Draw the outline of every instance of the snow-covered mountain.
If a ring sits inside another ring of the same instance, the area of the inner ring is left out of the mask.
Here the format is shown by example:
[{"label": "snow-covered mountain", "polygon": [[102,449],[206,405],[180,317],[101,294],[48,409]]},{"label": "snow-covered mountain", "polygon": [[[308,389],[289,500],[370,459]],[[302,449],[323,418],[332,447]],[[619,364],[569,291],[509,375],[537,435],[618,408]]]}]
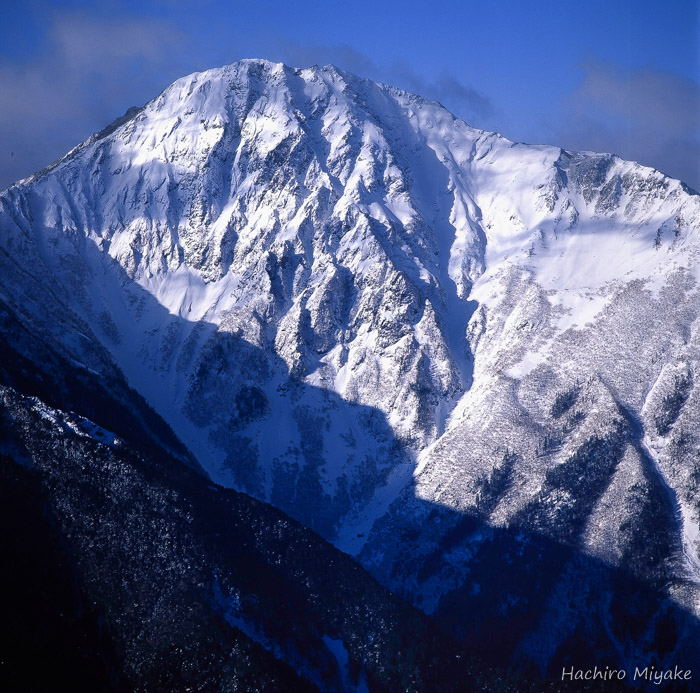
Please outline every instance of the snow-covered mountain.
[{"label": "snow-covered mountain", "polygon": [[[700,441],[699,337],[700,195],[656,171],[612,156],[520,144],[466,125],[438,104],[330,67],[300,70],[256,59],[181,78],[142,109],[135,109],[43,171],[1,192],[0,202],[0,296],[31,329],[51,337],[72,360],[101,378],[108,357],[172,428],[213,480],[270,502],[359,558],[379,579],[469,638],[488,628],[511,627],[511,655],[545,669],[557,657],[558,647],[598,627],[596,645],[624,663],[649,652],[700,657],[689,637],[700,613]],[[620,634],[607,613],[620,592],[618,570],[645,592],[646,619]],[[676,636],[662,648],[656,640],[673,604]],[[511,578],[489,580],[496,569],[510,571]]]}]

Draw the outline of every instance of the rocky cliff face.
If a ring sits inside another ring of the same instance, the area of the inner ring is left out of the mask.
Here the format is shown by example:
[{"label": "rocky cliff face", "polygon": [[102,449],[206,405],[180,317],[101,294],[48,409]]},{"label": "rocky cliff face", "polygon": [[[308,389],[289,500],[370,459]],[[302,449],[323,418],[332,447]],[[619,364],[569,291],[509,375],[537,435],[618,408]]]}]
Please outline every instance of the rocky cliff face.
[{"label": "rocky cliff face", "polygon": [[[52,338],[69,358],[103,378],[110,358],[169,425],[213,480],[272,503],[351,553],[385,583],[435,615],[476,613],[473,632],[481,633],[497,608],[502,628],[516,621],[511,653],[542,669],[552,664],[562,643],[599,628],[600,646],[619,661],[632,661],[650,649],[673,661],[700,613],[698,388],[698,255],[700,251],[700,197],[680,182],[613,156],[518,144],[465,125],[437,104],[329,67],[300,70],[261,61],[243,62],[180,79],[153,101],[99,133],[48,169],[4,191],[0,197],[1,293],[23,324]],[[618,568],[646,593],[647,617],[627,633],[611,633],[610,596],[620,594]],[[674,612],[672,645],[652,644],[669,608]],[[512,563],[513,582],[485,584],[495,569]],[[517,586],[532,568],[534,592]],[[591,587],[604,571],[604,589]]]}]

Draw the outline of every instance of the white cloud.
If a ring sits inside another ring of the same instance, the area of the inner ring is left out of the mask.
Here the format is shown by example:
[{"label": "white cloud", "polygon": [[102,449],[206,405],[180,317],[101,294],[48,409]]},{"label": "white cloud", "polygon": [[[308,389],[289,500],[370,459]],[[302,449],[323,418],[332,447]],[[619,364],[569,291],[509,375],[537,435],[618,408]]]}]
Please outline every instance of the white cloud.
[{"label": "white cloud", "polygon": [[168,22],[152,19],[105,20],[82,14],[57,13],[50,18],[48,50],[29,63],[0,62],[0,188],[43,167],[119,115],[131,105],[138,105],[155,95],[179,74],[177,62],[172,59],[181,50],[184,39]]},{"label": "white cloud", "polygon": [[380,66],[367,55],[345,44],[335,45],[327,45],[316,43],[299,44],[278,38],[277,44],[273,51],[283,61],[296,67],[307,67],[314,64],[323,65],[330,63],[361,76],[387,83],[440,102],[458,116],[473,121],[475,125],[480,126],[482,120],[492,114],[494,109],[489,98],[472,87],[462,82],[456,75],[444,70],[434,79],[426,79],[406,63],[396,62],[386,66]]},{"label": "white cloud", "polygon": [[559,144],[571,149],[611,151],[621,156],[659,169],[671,176],[682,179],[696,189],[700,189],[700,85],[679,75],[658,70],[649,67],[625,70],[619,67],[594,61],[583,63],[584,77],[580,85],[570,96],[566,105],[563,121],[556,134]]}]

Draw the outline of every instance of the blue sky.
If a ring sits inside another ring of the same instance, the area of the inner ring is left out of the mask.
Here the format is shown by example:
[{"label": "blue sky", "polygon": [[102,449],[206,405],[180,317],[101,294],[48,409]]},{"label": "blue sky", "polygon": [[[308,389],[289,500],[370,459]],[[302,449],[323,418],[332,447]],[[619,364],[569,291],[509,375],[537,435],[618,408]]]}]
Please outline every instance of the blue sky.
[{"label": "blue sky", "polygon": [[132,2],[47,2],[27,0],[4,8],[0,32],[0,188],[49,163],[132,106],[144,104],[179,76],[247,57],[263,57],[300,67],[327,63],[437,99],[472,125],[499,132],[513,140],[616,153],[655,167],[700,189],[700,0],[674,0],[668,3],[640,0],[447,1],[436,3],[366,1],[338,2],[258,0],[254,2],[168,0]]}]

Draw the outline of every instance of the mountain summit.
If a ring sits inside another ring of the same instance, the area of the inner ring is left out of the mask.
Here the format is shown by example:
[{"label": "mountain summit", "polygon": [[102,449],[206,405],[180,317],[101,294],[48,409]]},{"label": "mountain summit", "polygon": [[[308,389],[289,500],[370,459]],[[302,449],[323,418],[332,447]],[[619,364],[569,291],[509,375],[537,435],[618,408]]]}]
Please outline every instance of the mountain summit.
[{"label": "mountain summit", "polygon": [[[327,66],[301,70],[260,60],[247,60],[180,79],[141,109],[134,109],[50,167],[0,193],[0,297],[32,331],[48,337],[72,361],[102,379],[107,368],[122,372],[130,384],[167,423],[213,481],[273,504],[353,555],[381,581],[475,644],[508,631],[504,650],[542,671],[568,656],[563,648],[595,632],[595,646],[620,664],[662,649],[658,633],[667,617],[678,636],[662,646],[667,662],[692,649],[688,635],[700,612],[699,333],[700,197],[679,181],[615,156],[520,144],[471,127],[434,102]],[[637,622],[623,590],[634,584],[648,617]],[[606,612],[612,602],[621,601],[617,618]]]}]

